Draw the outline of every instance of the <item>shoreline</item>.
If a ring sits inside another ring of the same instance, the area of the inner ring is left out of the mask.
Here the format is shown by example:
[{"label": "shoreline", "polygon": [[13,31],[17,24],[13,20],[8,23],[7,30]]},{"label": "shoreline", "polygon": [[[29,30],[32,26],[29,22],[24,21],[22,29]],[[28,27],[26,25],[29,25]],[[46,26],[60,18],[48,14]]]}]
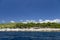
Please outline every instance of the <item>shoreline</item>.
[{"label": "shoreline", "polygon": [[41,28],[37,29],[31,28],[30,29],[26,28],[21,29],[19,28],[14,29],[12,28],[13,29],[7,28],[4,28],[0,29],[0,31],[28,31],[35,32],[33,31],[44,32],[60,32],[60,28]]}]

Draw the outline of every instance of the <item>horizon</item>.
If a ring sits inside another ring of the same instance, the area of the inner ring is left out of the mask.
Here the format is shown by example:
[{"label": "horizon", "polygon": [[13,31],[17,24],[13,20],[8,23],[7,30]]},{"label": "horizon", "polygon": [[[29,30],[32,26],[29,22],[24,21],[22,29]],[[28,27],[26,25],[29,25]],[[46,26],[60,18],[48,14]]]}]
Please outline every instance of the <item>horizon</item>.
[{"label": "horizon", "polygon": [[8,21],[8,22],[3,20],[3,21],[0,22],[3,23],[21,23],[19,22],[26,23],[31,23],[29,22],[38,23],[49,23],[47,22],[54,23],[60,23],[60,19],[55,19],[51,20],[47,19],[46,20],[40,19],[38,20],[25,20],[13,21],[15,20]]},{"label": "horizon", "polygon": [[23,20],[24,21],[28,20],[32,20],[39,21],[39,19],[41,19],[45,21],[46,20],[50,20],[54,21],[52,20],[58,19],[58,22],[60,22],[59,19],[60,21],[60,0],[0,0],[0,23],[2,23],[7,22],[5,23],[10,22],[19,22]]}]

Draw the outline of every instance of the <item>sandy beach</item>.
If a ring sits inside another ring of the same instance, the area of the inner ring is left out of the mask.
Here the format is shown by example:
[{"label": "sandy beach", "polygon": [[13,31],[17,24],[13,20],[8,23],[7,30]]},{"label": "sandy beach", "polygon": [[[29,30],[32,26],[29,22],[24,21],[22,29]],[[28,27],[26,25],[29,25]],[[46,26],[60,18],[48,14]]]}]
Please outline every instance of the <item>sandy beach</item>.
[{"label": "sandy beach", "polygon": [[30,29],[26,28],[21,29],[19,28],[13,29],[7,28],[3,28],[5,29],[0,29],[0,31],[40,31],[45,32],[49,32],[54,31],[52,32],[56,31],[56,32],[60,31],[60,28],[41,28],[37,29],[31,28]]}]

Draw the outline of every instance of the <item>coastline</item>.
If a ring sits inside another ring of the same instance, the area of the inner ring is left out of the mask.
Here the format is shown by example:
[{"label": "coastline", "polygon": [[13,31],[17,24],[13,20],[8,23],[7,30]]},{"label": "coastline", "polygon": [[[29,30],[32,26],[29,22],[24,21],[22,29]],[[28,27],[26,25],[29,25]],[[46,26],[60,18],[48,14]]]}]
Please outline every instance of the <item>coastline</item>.
[{"label": "coastline", "polygon": [[2,28],[4,29],[0,29],[0,31],[29,31],[33,32],[34,31],[45,32],[60,32],[60,28],[41,28],[37,29],[31,28],[30,29],[26,28],[21,29],[19,28],[14,29],[12,28],[13,29],[7,28]]}]

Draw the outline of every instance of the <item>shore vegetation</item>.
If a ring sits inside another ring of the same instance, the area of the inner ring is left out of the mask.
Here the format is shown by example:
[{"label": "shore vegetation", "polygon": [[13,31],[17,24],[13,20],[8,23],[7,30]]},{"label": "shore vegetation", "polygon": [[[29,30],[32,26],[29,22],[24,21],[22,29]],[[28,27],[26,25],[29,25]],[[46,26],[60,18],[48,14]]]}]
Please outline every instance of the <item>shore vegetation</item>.
[{"label": "shore vegetation", "polygon": [[0,24],[0,28],[60,28],[60,23],[49,23],[51,22],[45,23],[32,23],[34,22],[29,23],[25,23],[19,22],[21,23],[4,23]]}]

